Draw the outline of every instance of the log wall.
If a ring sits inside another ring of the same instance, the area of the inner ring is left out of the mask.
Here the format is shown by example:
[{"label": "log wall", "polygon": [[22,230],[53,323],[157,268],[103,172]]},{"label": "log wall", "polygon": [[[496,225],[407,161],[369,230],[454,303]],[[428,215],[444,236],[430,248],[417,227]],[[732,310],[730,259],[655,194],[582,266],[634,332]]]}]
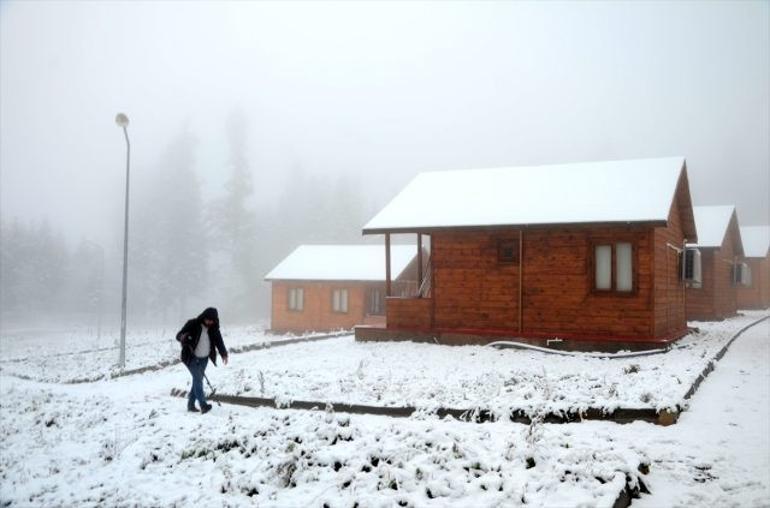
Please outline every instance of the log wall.
[{"label": "log wall", "polygon": [[392,297],[386,299],[387,327],[394,329],[406,329],[425,330],[431,328],[431,310],[432,300],[429,298],[404,298]]},{"label": "log wall", "polygon": [[[613,228],[527,230],[524,234],[524,300],[523,327],[524,333],[600,337],[651,338],[653,319],[653,301],[651,269],[652,245],[649,228],[637,227],[617,227]],[[614,244],[618,242],[631,242],[634,250],[634,290],[630,292],[604,292],[594,290],[594,247],[598,244]]]},{"label": "log wall", "polygon": [[733,267],[737,254],[735,248],[738,242],[739,230],[737,220],[733,215],[721,246],[717,248],[707,248],[701,249],[703,283],[700,288],[692,287],[687,287],[687,320],[721,320],[737,314],[737,298],[738,286],[733,283]]},{"label": "log wall", "polygon": [[663,337],[680,336],[686,333],[687,326],[686,307],[686,289],[685,284],[681,279],[680,253],[685,241],[682,225],[682,218],[681,205],[675,200],[670,211],[668,223],[666,227],[655,228],[654,237],[655,244],[654,259],[655,322],[654,327],[656,337]]},{"label": "log wall", "polygon": [[701,249],[701,257],[702,281],[699,287],[688,287],[686,291],[686,312],[688,320],[711,320],[716,313],[714,305],[714,279],[715,253],[716,249]]},{"label": "log wall", "polygon": [[752,273],[752,284],[748,287],[738,287],[736,293],[738,309],[763,309],[770,308],[770,255],[764,258],[746,258],[742,260],[750,266]]},{"label": "log wall", "polygon": [[432,244],[431,260],[433,269],[432,280],[435,303],[435,326],[439,328],[486,328],[518,330],[518,262],[498,263],[498,241],[518,239],[518,231],[501,231],[497,232],[452,233],[434,234],[431,239]]},{"label": "log wall", "polygon": [[[650,340],[653,328],[654,296],[652,282],[652,256],[653,236],[650,227],[625,227],[528,229],[522,232],[522,323],[519,329],[519,262],[499,262],[498,253],[500,242],[519,241],[518,229],[465,232],[434,233],[432,237],[433,300],[388,300],[388,328],[399,328],[411,326],[422,329],[429,328],[430,312],[434,311],[434,328],[440,330],[467,330],[509,333],[515,335],[536,335],[603,337],[617,337]],[[630,241],[634,247],[634,290],[628,293],[594,291],[593,254],[594,245]]]}]

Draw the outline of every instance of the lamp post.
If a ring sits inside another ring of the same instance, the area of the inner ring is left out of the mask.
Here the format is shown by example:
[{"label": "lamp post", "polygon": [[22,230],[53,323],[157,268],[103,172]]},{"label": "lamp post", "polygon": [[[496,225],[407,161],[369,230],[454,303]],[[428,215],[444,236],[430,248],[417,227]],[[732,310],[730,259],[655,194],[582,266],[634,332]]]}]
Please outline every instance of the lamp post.
[{"label": "lamp post", "polygon": [[116,124],[123,129],[126,142],[126,186],[125,203],[124,226],[123,278],[122,283],[122,303],[121,328],[119,358],[118,364],[120,368],[125,368],[126,327],[127,305],[127,275],[128,257],[129,193],[130,149],[130,144],[127,132],[127,128],[129,121],[128,117],[123,113],[118,113],[115,118]]}]

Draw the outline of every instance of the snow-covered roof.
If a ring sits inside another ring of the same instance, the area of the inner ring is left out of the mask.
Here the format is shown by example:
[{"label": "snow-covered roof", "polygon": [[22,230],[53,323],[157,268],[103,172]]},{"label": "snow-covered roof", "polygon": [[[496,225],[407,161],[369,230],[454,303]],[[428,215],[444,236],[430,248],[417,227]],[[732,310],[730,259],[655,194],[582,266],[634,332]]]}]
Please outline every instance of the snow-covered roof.
[{"label": "snow-covered roof", "polygon": [[735,210],[734,205],[726,205],[722,206],[695,206],[693,209],[698,237],[698,243],[690,245],[706,248],[721,247],[728,229],[731,218]]},{"label": "snow-covered roof", "polygon": [[448,227],[596,223],[666,222],[685,161],[683,157],[663,158],[550,165],[540,166],[458,170],[420,173],[398,195],[363,227],[364,233],[413,230]]},{"label": "snow-covered roof", "polygon": [[[296,249],[265,276],[266,280],[348,281],[385,281],[385,247],[381,245],[301,245]],[[396,279],[418,253],[415,245],[391,245],[391,278]]]},{"label": "snow-covered roof", "polygon": [[763,257],[767,256],[770,249],[770,226],[741,226],[740,229],[744,247],[744,255],[747,257]]}]

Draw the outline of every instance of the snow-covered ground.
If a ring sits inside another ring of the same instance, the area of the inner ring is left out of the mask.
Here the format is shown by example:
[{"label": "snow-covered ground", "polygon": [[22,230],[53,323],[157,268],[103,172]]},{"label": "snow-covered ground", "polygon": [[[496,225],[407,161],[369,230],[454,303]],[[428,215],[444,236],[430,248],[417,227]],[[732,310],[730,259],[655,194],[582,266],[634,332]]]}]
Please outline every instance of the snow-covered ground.
[{"label": "snow-covered ground", "polygon": [[599,434],[574,434],[565,427],[543,425],[491,424],[477,425],[428,417],[407,420],[313,412],[216,407],[207,416],[186,413],[184,401],[167,396],[168,374],[154,373],[106,382],[64,386],[2,377],[0,393],[0,504],[46,506],[214,506],[426,506],[498,506],[502,505],[610,507],[629,479],[633,485],[642,475],[638,469],[647,457]]},{"label": "snow-covered ground", "polygon": [[[106,329],[99,335],[93,327],[62,329],[50,328],[46,329],[20,328],[0,331],[0,360],[27,359],[38,356],[50,357],[65,354],[77,354],[102,350],[116,351],[104,363],[115,364],[117,360],[117,350],[119,342],[119,330],[114,328]],[[136,349],[140,352],[142,347],[151,346],[155,348],[169,346],[177,353],[178,345],[174,338],[181,325],[177,327],[139,327],[128,327],[126,338],[127,350]],[[270,336],[265,337],[266,323],[250,326],[226,327],[221,331],[228,344],[238,345],[256,340],[269,340]],[[140,363],[144,355],[138,354],[135,362]],[[127,360],[132,360],[131,355],[127,355]]]},{"label": "snow-covered ground", "polygon": [[[186,413],[184,400],[168,396],[171,387],[186,386],[189,375],[182,366],[76,386],[25,380],[0,372],[0,506],[198,505],[233,506],[434,506],[610,506],[627,480],[641,479],[651,492],[632,502],[634,507],[680,506],[770,506],[770,322],[765,321],[740,336],[701,387],[676,425],[664,427],[642,422],[625,425],[603,422],[522,425],[505,421],[476,424],[439,419],[425,412],[408,419],[220,406],[207,415]],[[231,366],[208,370],[214,385],[245,367],[243,363],[260,357],[256,352],[233,355]],[[550,362],[560,357],[548,356],[540,362],[555,370]],[[639,473],[639,464],[649,464],[649,474]],[[273,354],[294,346],[259,352]],[[316,345],[335,345],[339,340],[333,339]]]},{"label": "snow-covered ground", "polygon": [[[117,371],[119,331],[112,330],[99,335],[91,328],[66,330],[14,330],[0,332],[0,372],[40,381],[53,382],[64,382],[99,379]],[[126,337],[126,371],[168,363],[179,358],[179,345],[175,338],[178,328],[141,328],[129,330]],[[294,338],[294,335],[278,335],[267,333],[265,324],[253,326],[225,327],[222,331],[224,340],[228,348],[237,351],[242,348]],[[308,333],[299,337],[316,337],[325,333]]]},{"label": "snow-covered ground", "polygon": [[667,353],[628,358],[599,358],[583,354],[564,356],[534,351],[473,346],[454,347],[412,342],[357,342],[351,337],[250,352],[238,357],[232,368],[217,377],[218,393],[275,398],[280,401],[305,400],[392,406],[411,406],[430,410],[440,407],[463,409],[488,409],[505,416],[512,409],[553,412],[582,410],[592,407],[611,411],[617,408],[653,408],[658,410],[686,406],[684,395],[715,354],[743,327],[768,313],[746,312],[744,316],[717,323],[691,323],[701,330],[685,338]]},{"label": "snow-covered ground", "polygon": [[[683,413],[678,424],[668,428],[663,433],[649,427],[637,434],[631,427],[627,435],[637,440],[636,448],[646,450],[652,461],[649,486],[670,502],[670,506],[764,506],[770,506],[770,322],[765,321],[736,340],[693,398],[689,410]],[[638,506],[653,508],[660,506],[653,497],[641,501]]]}]

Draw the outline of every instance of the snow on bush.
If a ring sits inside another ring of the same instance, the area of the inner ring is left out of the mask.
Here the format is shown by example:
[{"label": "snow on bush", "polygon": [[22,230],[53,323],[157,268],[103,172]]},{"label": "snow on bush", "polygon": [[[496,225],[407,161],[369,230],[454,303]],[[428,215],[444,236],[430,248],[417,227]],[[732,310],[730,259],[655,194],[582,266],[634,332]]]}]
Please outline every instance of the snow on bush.
[{"label": "snow on bush", "polygon": [[640,486],[640,465],[647,459],[604,438],[577,437],[559,427],[499,423],[479,425],[430,418],[393,420],[381,417],[353,417],[326,412],[256,410],[222,407],[205,416],[187,414],[177,399],[164,399],[162,406],[157,399],[125,405],[98,394],[75,395],[61,391],[10,388],[2,393],[0,461],[3,488],[0,497],[1,503],[47,505],[160,505],[209,504],[226,505],[363,507],[394,506],[467,506],[469,499],[481,507],[515,502],[527,506],[611,506],[623,488]]}]

